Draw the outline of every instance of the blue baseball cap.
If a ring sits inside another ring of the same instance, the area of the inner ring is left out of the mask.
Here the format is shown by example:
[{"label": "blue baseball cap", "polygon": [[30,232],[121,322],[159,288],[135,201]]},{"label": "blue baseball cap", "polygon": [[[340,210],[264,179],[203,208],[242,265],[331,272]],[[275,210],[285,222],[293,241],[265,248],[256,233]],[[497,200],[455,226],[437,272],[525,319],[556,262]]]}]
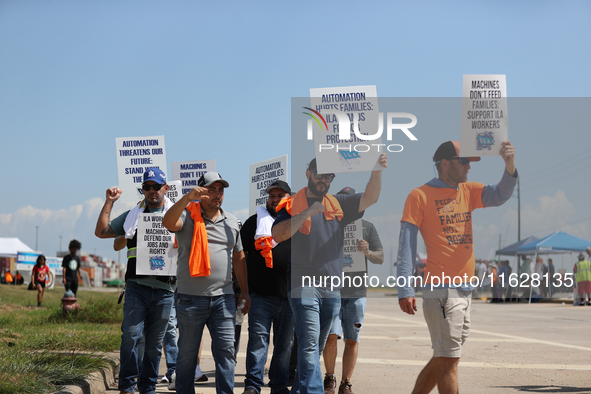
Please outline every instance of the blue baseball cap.
[{"label": "blue baseball cap", "polygon": [[146,183],[148,181],[153,181],[159,184],[166,184],[166,179],[165,175],[163,171],[156,167],[150,167],[152,168],[147,168],[143,175],[143,183]]}]

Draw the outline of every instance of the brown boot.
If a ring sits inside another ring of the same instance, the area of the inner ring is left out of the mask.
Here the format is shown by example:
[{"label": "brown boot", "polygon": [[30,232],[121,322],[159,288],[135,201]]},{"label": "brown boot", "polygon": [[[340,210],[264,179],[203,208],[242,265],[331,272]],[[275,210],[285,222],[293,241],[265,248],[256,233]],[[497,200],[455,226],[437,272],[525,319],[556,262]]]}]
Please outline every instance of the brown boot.
[{"label": "brown boot", "polygon": [[352,390],[352,386],[349,380],[347,379],[343,380],[345,381],[341,381],[338,392],[338,394],[354,394],[354,392]]},{"label": "brown boot", "polygon": [[335,393],[336,383],[336,377],[333,375],[325,374],[324,381],[324,394],[333,394]]}]

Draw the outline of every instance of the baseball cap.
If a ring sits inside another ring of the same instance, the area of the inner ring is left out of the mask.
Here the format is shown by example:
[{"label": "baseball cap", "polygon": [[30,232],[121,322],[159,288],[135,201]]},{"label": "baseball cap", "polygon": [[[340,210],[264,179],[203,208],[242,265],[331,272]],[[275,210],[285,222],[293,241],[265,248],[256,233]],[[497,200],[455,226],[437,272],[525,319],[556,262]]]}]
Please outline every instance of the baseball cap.
[{"label": "baseball cap", "polygon": [[583,253],[581,251],[578,256],[579,260],[583,260],[585,258]]},{"label": "baseball cap", "polygon": [[148,181],[153,181],[159,184],[166,184],[166,179],[165,175],[163,171],[156,167],[150,167],[152,168],[147,168],[143,175],[143,183],[146,183]]},{"label": "baseball cap", "polygon": [[337,194],[353,195],[356,194],[356,190],[350,187],[344,187],[344,188],[340,190]]},{"label": "baseball cap", "polygon": [[276,180],[270,185],[266,188],[266,192],[268,193],[273,189],[278,188],[286,192],[287,193],[291,194],[291,190],[288,184],[284,181],[280,180]]},{"label": "baseball cap", "polygon": [[212,172],[207,172],[201,176],[198,180],[198,186],[202,187],[206,187],[209,186],[215,182],[219,182],[223,184],[224,187],[229,187],[229,183],[225,180],[223,179],[219,173],[211,171]]},{"label": "baseball cap", "polygon": [[[456,157],[459,157],[460,147],[460,141],[448,141],[441,144],[436,151],[432,161],[436,162],[440,161],[444,159],[449,160]],[[469,157],[470,161],[479,161],[482,159],[479,157]]]},{"label": "baseball cap", "polygon": [[315,171],[317,168],[316,158],[315,158],[311,160],[308,166],[308,170],[311,171]]}]

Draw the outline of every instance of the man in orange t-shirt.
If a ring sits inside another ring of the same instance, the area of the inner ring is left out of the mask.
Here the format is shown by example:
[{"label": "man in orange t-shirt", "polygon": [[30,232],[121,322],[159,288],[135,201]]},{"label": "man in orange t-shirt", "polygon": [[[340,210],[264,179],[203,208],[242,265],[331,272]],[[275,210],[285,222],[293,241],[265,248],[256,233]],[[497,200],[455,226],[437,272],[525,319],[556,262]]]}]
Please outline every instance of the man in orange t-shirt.
[{"label": "man in orange t-shirt", "polygon": [[481,157],[459,157],[460,143],[456,141],[447,141],[439,146],[433,157],[439,176],[411,192],[407,198],[401,223],[398,276],[407,279],[407,286],[399,287],[399,305],[404,312],[413,315],[417,310],[413,284],[410,278],[416,255],[417,234],[420,230],[427,249],[427,261],[424,273],[423,310],[430,333],[434,352],[433,357],[418,377],[413,393],[428,393],[437,385],[439,393],[454,393],[458,392],[457,372],[462,346],[468,335],[470,324],[470,312],[471,294],[476,282],[471,281],[475,271],[472,224],[472,211],[478,208],[499,206],[510,198],[517,180],[517,173],[514,162],[515,150],[509,141],[503,142],[500,154],[505,162],[505,171],[498,185],[487,185],[466,181],[471,162],[479,161]]}]

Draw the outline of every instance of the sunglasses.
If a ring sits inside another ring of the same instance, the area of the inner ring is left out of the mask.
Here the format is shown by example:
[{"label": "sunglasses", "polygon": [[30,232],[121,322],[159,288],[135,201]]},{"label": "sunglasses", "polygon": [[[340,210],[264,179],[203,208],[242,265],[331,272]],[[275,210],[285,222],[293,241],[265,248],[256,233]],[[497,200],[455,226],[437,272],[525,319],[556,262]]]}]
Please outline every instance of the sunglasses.
[{"label": "sunglasses", "polygon": [[320,180],[324,178],[326,181],[330,183],[334,179],[336,175],[334,174],[319,174],[315,172],[313,172],[313,175],[315,179]]},{"label": "sunglasses", "polygon": [[159,191],[162,187],[164,185],[158,184],[143,184],[142,187],[143,190],[147,192],[148,192],[152,189],[155,191]]},{"label": "sunglasses", "polygon": [[[458,160],[461,165],[468,165],[466,164],[470,163],[470,159],[465,157],[456,157],[449,159],[445,159],[449,161],[454,160]],[[441,160],[440,160],[436,162],[436,164],[441,163]]]}]

